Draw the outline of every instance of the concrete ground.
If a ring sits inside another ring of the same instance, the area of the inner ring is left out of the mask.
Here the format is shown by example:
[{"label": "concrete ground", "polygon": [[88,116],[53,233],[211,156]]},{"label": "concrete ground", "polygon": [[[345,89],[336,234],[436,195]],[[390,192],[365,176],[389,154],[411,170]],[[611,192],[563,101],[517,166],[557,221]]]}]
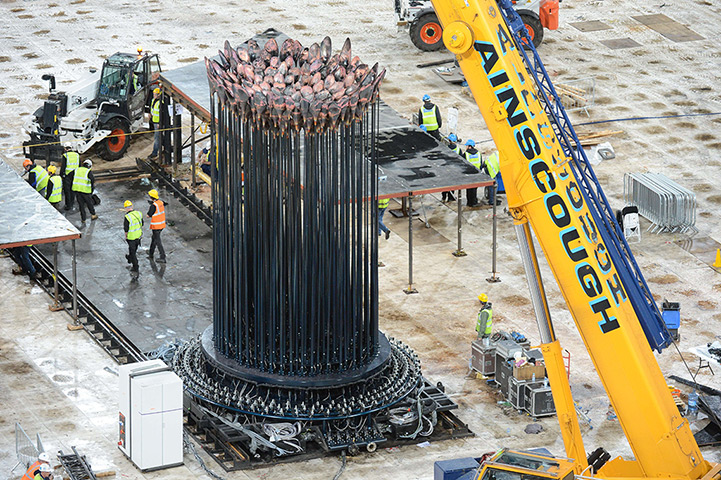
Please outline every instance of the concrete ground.
[{"label": "concrete ground", "polygon": [[[681,354],[694,371],[699,359],[688,350],[721,336],[721,275],[709,265],[721,239],[718,228],[721,211],[720,151],[721,97],[718,92],[720,47],[716,39],[721,23],[721,5],[707,0],[680,0],[671,3],[610,0],[582,0],[561,3],[561,26],[556,32],[548,32],[540,53],[556,83],[594,77],[596,94],[588,114],[570,113],[580,132],[622,131],[609,138],[617,157],[594,168],[613,207],[623,207],[623,172],[659,172],[697,193],[697,235],[645,233],[632,248],[657,300],[681,302]],[[383,0],[314,2],[306,1],[205,2],[153,0],[141,4],[126,2],[112,5],[94,0],[3,1],[0,20],[0,155],[19,169],[22,124],[39,105],[48,88],[40,75],[53,72],[61,89],[114,51],[134,51],[136,44],[159,54],[165,70],[215,54],[226,38],[237,43],[271,26],[310,44],[329,34],[337,47],[349,35],[355,52],[370,63],[377,61],[390,70],[381,92],[384,100],[408,118],[419,107],[419,97],[428,92],[443,110],[451,106],[460,109],[459,137],[476,139],[485,154],[495,148],[473,101],[417,63],[449,58],[447,53],[422,53],[415,49],[404,32],[397,32],[391,3]],[[545,432],[529,436],[522,431],[531,419],[498,405],[499,396],[480,380],[466,377],[478,293],[486,292],[493,302],[496,328],[522,331],[535,342],[538,338],[510,218],[499,216],[498,270],[502,283],[490,284],[490,209],[465,212],[464,246],[469,256],[455,259],[455,215],[451,205],[440,204],[440,196],[426,196],[423,201],[430,229],[415,221],[414,282],[420,294],[404,295],[408,272],[406,220],[386,217],[393,234],[388,241],[381,240],[381,329],[411,345],[421,357],[426,377],[441,382],[460,407],[458,414],[477,434],[476,438],[380,451],[350,459],[342,478],[432,478],[434,460],[476,455],[505,446],[520,448],[543,446],[560,455],[563,451],[555,417],[540,420]],[[15,463],[13,423],[18,422],[32,435],[40,433],[49,452],[76,446],[89,457],[96,471],[114,470],[120,478],[206,478],[189,454],[183,467],[142,475],[117,450],[116,365],[82,332],[67,332],[68,316],[46,310],[50,300],[36,287],[9,273],[13,262],[3,257],[0,270],[0,477],[18,478],[8,472]],[[563,346],[572,353],[570,382],[576,399],[592,422],[582,425],[588,451],[602,445],[614,455],[631,456],[618,423],[606,419],[608,401],[548,267],[541,261],[552,315]],[[224,475],[228,478],[332,478],[340,466],[338,457]],[[632,17],[661,13],[704,38],[677,43]],[[656,356],[664,373],[690,377],[677,353],[671,348]],[[136,138],[127,159],[149,154],[149,137]],[[635,117],[703,114],[580,126],[584,122]],[[721,377],[704,368],[697,377],[700,382],[721,389]],[[583,22],[598,20],[611,28],[584,32]],[[628,38],[639,45],[614,51],[610,46]],[[705,457],[721,462],[719,449],[704,449]]]}]

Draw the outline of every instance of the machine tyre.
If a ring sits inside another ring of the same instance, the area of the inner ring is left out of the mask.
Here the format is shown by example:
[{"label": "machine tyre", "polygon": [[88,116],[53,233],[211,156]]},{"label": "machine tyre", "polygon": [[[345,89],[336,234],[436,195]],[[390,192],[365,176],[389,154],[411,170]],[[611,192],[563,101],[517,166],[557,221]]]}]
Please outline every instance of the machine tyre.
[{"label": "machine tyre", "polygon": [[107,161],[112,161],[117,160],[123,157],[129,146],[130,142],[129,129],[125,122],[120,118],[116,117],[109,120],[101,129],[111,130],[111,135],[96,146],[97,155]]},{"label": "machine tyre", "polygon": [[410,27],[410,36],[413,43],[416,47],[423,51],[437,51],[444,47],[442,36],[442,27],[435,13],[431,12],[420,15],[414,20]]},{"label": "machine tyre", "polygon": [[540,20],[533,12],[527,11],[518,12],[528,31],[534,47],[538,48],[542,43],[544,34],[544,30]]}]

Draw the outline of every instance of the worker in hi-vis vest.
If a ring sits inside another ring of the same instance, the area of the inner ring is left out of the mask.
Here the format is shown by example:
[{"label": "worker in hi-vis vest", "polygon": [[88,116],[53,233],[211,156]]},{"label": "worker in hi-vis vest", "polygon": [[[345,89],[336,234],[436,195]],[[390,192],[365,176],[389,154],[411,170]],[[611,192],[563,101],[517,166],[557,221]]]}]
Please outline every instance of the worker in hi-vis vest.
[{"label": "worker in hi-vis vest", "polygon": [[[499,152],[495,152],[485,159],[483,170],[490,176],[490,177],[496,181],[496,193],[498,194],[505,193],[505,190],[500,170]],[[485,187],[485,196],[489,205],[493,205],[495,200],[497,206],[501,204],[500,199],[495,199],[493,191],[493,187]]]},{"label": "worker in hi-vis vest", "polygon": [[476,325],[477,338],[486,338],[491,335],[492,325],[492,304],[488,300],[488,296],[482,293],[477,297],[481,303],[481,308],[478,313]]},{"label": "worker in hi-vis vest", "polygon": [[159,253],[158,263],[165,263],[166,259],[165,252],[161,238],[161,234],[166,225],[166,216],[165,209],[167,203],[159,199],[159,195],[157,189],[153,189],[148,192],[150,199],[148,202],[150,204],[147,216],[151,219],[150,226],[152,237],[150,247],[148,251],[148,256],[152,261],[156,247]]},{"label": "worker in hi-vis vest", "polygon": [[47,171],[50,176],[46,190],[46,194],[45,196],[46,200],[58,210],[60,210],[60,203],[63,197],[63,183],[61,177],[55,173],[58,171],[54,165],[50,165],[47,169]]},{"label": "worker in hi-vis vest", "polygon": [[431,135],[439,141],[441,140],[440,129],[442,125],[442,119],[439,108],[431,102],[430,96],[426,94],[422,99],[424,103],[418,112],[418,123],[427,133]]},{"label": "worker in hi-vis vest", "polygon": [[153,97],[151,101],[151,107],[150,111],[151,117],[151,121],[154,131],[154,136],[153,149],[148,159],[155,159],[160,152],[162,136],[160,121],[161,117],[160,108],[161,110],[161,92],[160,88],[155,88],[153,91]]},{"label": "worker in hi-vis vest", "polygon": [[127,212],[124,217],[124,228],[127,244],[128,242],[129,252],[126,256],[127,261],[131,266],[131,272],[137,273],[139,269],[137,257],[137,250],[140,245],[140,240],[142,236],[143,218],[142,213],[134,209],[132,203],[129,199],[124,202],[124,207]]}]

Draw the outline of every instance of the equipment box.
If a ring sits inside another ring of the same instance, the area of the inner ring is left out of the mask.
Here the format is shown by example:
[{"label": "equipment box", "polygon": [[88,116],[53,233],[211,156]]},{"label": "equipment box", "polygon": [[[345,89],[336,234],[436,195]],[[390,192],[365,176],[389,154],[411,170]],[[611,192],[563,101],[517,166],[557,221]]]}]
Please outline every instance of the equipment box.
[{"label": "equipment box", "polygon": [[496,371],[495,380],[499,387],[501,392],[504,397],[508,398],[509,381],[512,376],[513,366],[512,368],[512,363],[503,357],[497,354],[496,357]]},{"label": "equipment box", "polygon": [[522,352],[524,348],[512,340],[502,340],[495,343],[496,353],[504,359],[512,359],[517,352]]},{"label": "equipment box", "polygon": [[550,387],[544,382],[530,382],[525,385],[525,390],[524,394],[525,400],[525,405],[524,407],[531,416],[536,417],[546,416],[555,414],[555,407]]},{"label": "equipment box", "polygon": [[525,408],[525,394],[526,386],[528,382],[516,379],[517,378],[509,377],[508,400],[515,409],[522,410]]},{"label": "equipment box", "polygon": [[471,368],[485,376],[495,375],[496,356],[495,352],[496,348],[494,344],[487,345],[483,345],[483,340],[476,340],[472,342]]},{"label": "equipment box", "polygon": [[542,365],[534,365],[529,363],[519,367],[513,366],[513,377],[519,380],[542,380],[545,376],[545,366],[541,364]]},{"label": "equipment box", "polygon": [[479,466],[478,460],[470,457],[465,458],[437,461],[434,464],[434,480],[458,480],[469,472],[475,472]]}]

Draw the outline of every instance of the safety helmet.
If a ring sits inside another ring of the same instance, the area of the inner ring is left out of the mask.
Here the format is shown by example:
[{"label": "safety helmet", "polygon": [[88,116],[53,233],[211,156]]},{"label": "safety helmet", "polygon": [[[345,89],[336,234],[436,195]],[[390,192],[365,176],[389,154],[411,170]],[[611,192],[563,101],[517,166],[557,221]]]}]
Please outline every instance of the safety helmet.
[{"label": "safety helmet", "polygon": [[457,136],[453,133],[452,133],[448,136],[448,140],[452,142],[456,142],[457,140]]},{"label": "safety helmet", "polygon": [[65,149],[71,149],[72,147],[72,143],[70,142],[65,142],[64,145]]},{"label": "safety helmet", "polygon": [[483,303],[487,303],[488,301],[488,297],[485,293],[481,293],[483,294],[478,295],[478,300]]},{"label": "safety helmet", "polygon": [[468,139],[465,143],[466,146],[474,146],[476,145],[474,140],[470,139]]},{"label": "safety helmet", "polygon": [[40,464],[39,471],[44,473],[48,473],[53,471],[52,467],[47,463]]},{"label": "safety helmet", "polygon": [[88,159],[87,159],[83,161],[83,165],[87,168],[91,168],[92,166],[92,161]]},{"label": "safety helmet", "polygon": [[431,97],[427,94],[426,94],[424,95],[423,95],[422,99],[425,103],[426,102],[430,101]]},{"label": "safety helmet", "polygon": [[150,189],[152,190],[148,191],[148,195],[152,198],[157,200],[159,197],[159,195],[156,189]]},{"label": "safety helmet", "polygon": [[27,167],[32,165],[33,163],[33,161],[29,159],[25,159],[23,163],[23,167]]},{"label": "safety helmet", "polygon": [[131,201],[129,200],[125,200],[124,204],[124,208],[132,207],[133,205]]},{"label": "safety helmet", "polygon": [[45,452],[41,452],[38,457],[38,460],[42,462],[48,463],[50,462],[50,458],[49,454]]},{"label": "safety helmet", "polygon": [[153,91],[154,94],[159,94],[161,93],[161,89],[159,88],[155,88]]},{"label": "safety helmet", "polygon": [[47,169],[47,172],[52,175],[56,173],[56,167],[54,165],[50,165]]}]

